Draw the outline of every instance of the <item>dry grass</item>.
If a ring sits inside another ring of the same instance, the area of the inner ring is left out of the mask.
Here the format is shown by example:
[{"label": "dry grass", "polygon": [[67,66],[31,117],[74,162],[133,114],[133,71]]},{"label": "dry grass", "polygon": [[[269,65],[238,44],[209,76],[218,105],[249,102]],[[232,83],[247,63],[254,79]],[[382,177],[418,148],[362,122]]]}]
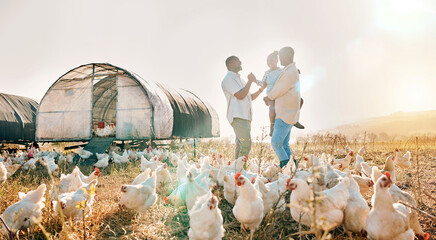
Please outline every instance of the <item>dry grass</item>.
[{"label": "dry grass", "polygon": [[[162,200],[163,196],[159,195],[158,202],[144,214],[118,209],[118,202],[121,194],[120,190],[121,184],[130,183],[140,171],[139,163],[131,163],[120,166],[110,166],[101,171],[96,191],[93,213],[86,221],[87,233],[87,239],[187,239],[187,232],[189,228],[189,217],[185,207],[177,209],[169,205],[164,205]],[[403,189],[422,200],[421,209],[436,216],[436,181],[434,177],[436,170],[436,140],[428,140],[420,142],[419,149],[421,196],[417,190],[416,159],[415,141],[412,141],[372,143],[367,145],[368,154],[363,157],[372,165],[383,166],[387,155],[397,147],[410,150],[413,155],[413,169],[402,170],[398,169],[398,186]],[[10,205],[18,200],[18,191],[26,192],[36,188],[39,184],[44,183],[51,186],[51,180],[40,165],[36,170],[19,173],[0,186],[0,207],[1,213]],[[300,226],[291,218],[288,208],[284,213],[267,215],[255,235],[255,239],[300,239],[296,234],[300,230],[304,231],[309,229]],[[63,227],[59,217],[53,215],[53,208],[48,200],[43,211],[42,225],[49,234],[51,239],[83,239],[83,221],[66,220]],[[232,207],[223,197],[221,188],[214,193],[221,198],[219,206],[222,212],[226,231],[224,239],[245,239],[249,234],[241,231],[240,225],[232,214]],[[197,145],[197,154],[209,155],[213,153],[222,153],[226,159],[231,159],[233,155],[233,146],[229,141],[205,141]],[[309,138],[291,146],[296,156],[300,156],[305,142],[309,142],[304,154],[327,152],[340,147],[344,144],[340,141],[310,144],[314,140]],[[275,156],[268,143],[254,143],[250,157],[257,157],[265,160]],[[436,235],[436,224],[432,219],[420,214],[420,220],[425,232],[429,232],[432,237]],[[21,239],[45,239],[40,227],[35,227],[28,232],[19,234]],[[334,239],[345,239],[346,235],[340,227],[331,233]],[[72,171],[73,166],[60,166],[61,172],[68,173]],[[362,144],[346,142],[356,152]],[[80,169],[88,175],[94,168],[84,166]],[[193,146],[184,146],[185,151],[193,153]],[[313,235],[303,235],[301,239],[313,239]],[[175,178],[175,169],[170,166],[170,170]],[[289,201],[289,192],[285,199]],[[354,235],[355,239],[363,237]],[[365,197],[369,201],[370,195]],[[46,199],[50,198],[47,193]]]}]

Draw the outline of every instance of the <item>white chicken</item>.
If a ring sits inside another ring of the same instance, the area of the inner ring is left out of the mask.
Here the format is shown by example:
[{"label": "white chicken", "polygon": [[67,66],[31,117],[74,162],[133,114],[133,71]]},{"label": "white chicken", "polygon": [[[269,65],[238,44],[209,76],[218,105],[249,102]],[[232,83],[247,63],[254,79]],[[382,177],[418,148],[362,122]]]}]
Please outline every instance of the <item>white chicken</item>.
[{"label": "white chicken", "polygon": [[410,159],[411,161],[411,155],[410,151],[408,151],[402,156],[401,157],[401,153],[398,148],[396,148],[395,163],[398,166],[402,168],[410,168],[411,164]]},{"label": "white chicken", "polygon": [[24,170],[35,169],[36,167],[35,163],[36,164],[37,161],[38,163],[39,159],[40,158],[36,157],[34,158],[33,158],[23,164],[23,168]]},{"label": "white chicken", "polygon": [[4,162],[0,162],[0,183],[2,183],[6,181],[7,177],[7,171],[3,163]]},{"label": "white chicken", "polygon": [[361,155],[363,155],[367,153],[366,148],[364,145],[363,147],[362,147],[358,150],[358,154]]},{"label": "white chicken", "polygon": [[[174,190],[172,192],[168,197],[168,199],[165,195],[164,199],[165,203],[172,204],[173,204],[177,207],[181,206],[186,205],[187,201],[188,195],[191,195],[195,196],[196,191],[202,191],[200,190],[199,190],[197,185],[202,188],[207,190],[209,187],[210,182],[209,173],[207,172],[201,174],[195,178],[195,183],[192,182],[188,180],[188,177],[192,179],[192,175],[189,171],[186,178],[186,182],[180,185]],[[188,194],[188,187],[189,187],[190,188],[189,192],[191,192]]]},{"label": "white chicken", "polygon": [[238,158],[237,159],[226,166],[227,168],[237,172],[237,171],[241,171],[244,165],[248,160],[248,156],[245,155]]},{"label": "white chicken", "polygon": [[131,185],[135,185],[143,183],[144,181],[148,179],[149,175],[150,175],[151,169],[147,168],[144,172],[140,173],[133,181]]},{"label": "white chicken", "polygon": [[375,184],[375,199],[373,207],[368,215],[366,225],[367,232],[370,239],[379,240],[397,239],[398,240],[414,240],[414,233],[409,224],[409,219],[404,210],[399,211],[398,207],[403,208],[404,206],[400,204],[394,204],[391,194],[389,192],[389,188],[392,183],[389,172],[385,172],[385,176],[380,177]]},{"label": "white chicken", "polygon": [[[9,228],[13,230],[19,230],[26,229],[31,227],[35,220],[40,220],[42,216],[42,212],[41,210],[45,207],[44,203],[45,199],[44,196],[46,189],[46,184],[41,184],[38,188],[25,194],[21,192],[19,193],[20,201],[15,203],[7,208],[3,213],[2,216]],[[2,228],[4,233],[8,234],[7,230],[2,223]]]},{"label": "white chicken", "polygon": [[95,163],[92,165],[98,168],[104,168],[108,166],[109,160],[109,156],[107,156],[99,160]]},{"label": "white chicken", "polygon": [[71,164],[72,162],[73,164],[73,158],[74,158],[73,154],[69,153],[71,154],[68,154],[66,157],[66,161]]},{"label": "white chicken", "polygon": [[192,209],[189,213],[190,219],[190,228],[188,231],[188,236],[190,240],[220,240],[224,235],[225,230],[223,227],[223,219],[221,211],[218,207],[219,202],[217,197],[213,195],[209,192],[209,193],[202,196],[198,198],[195,204]]},{"label": "white chicken", "polygon": [[391,180],[395,183],[396,181],[395,166],[393,161],[394,157],[390,155],[391,156],[388,156],[385,162],[384,169],[383,167],[382,173],[386,172],[390,172],[391,176]]},{"label": "white chicken", "polygon": [[372,173],[372,169],[366,162],[362,162],[361,164],[362,170],[363,175],[367,177],[371,177]]},{"label": "white chicken", "polygon": [[144,156],[141,156],[141,170],[144,171],[145,171],[146,168],[150,168],[152,173],[153,172],[157,169],[157,168],[159,164],[159,161],[151,161],[147,160]]},{"label": "white chicken", "polygon": [[126,163],[130,162],[130,156],[128,155],[124,155],[124,154],[121,156],[117,155],[113,155],[113,159],[114,163],[119,164]]},{"label": "white chicken", "polygon": [[13,175],[18,169],[22,168],[22,165],[18,164],[6,164],[4,165],[7,171],[7,177],[9,177]]},{"label": "white chicken", "polygon": [[232,205],[234,205],[239,195],[239,188],[236,187],[236,184],[232,176],[228,175],[225,175],[223,179],[224,183],[223,188],[224,186],[223,192],[224,190],[224,198]]},{"label": "white chicken", "polygon": [[186,173],[187,175],[187,168],[184,161],[182,160],[178,160],[177,165],[177,172],[178,186],[179,186],[187,182]]},{"label": "white chicken", "polygon": [[353,155],[354,155],[353,151],[350,151],[345,157],[341,159],[337,159],[333,158],[330,160],[330,163],[333,167],[341,170],[346,169],[348,168]]},{"label": "white chicken", "polygon": [[157,192],[164,194],[162,195],[166,195],[168,194],[170,189],[170,185],[172,180],[170,173],[168,170],[167,165],[165,162],[163,165],[158,167],[156,170],[156,188]]},{"label": "white chicken", "polygon": [[121,208],[124,207],[138,211],[145,212],[149,208],[155,203],[157,199],[156,188],[156,176],[154,173],[153,175],[143,182],[143,183],[135,185],[123,185],[121,188],[121,192],[122,192],[119,204]]},{"label": "white chicken", "polygon": [[287,181],[290,177],[286,175],[280,173],[279,178],[279,179],[273,182],[265,184],[261,181],[256,181],[256,182],[260,187],[262,195],[263,202],[264,208],[264,216],[266,216],[270,211],[277,202],[276,211],[283,212],[285,211],[286,207],[284,196],[280,197],[286,190]]},{"label": "white chicken", "polygon": [[128,156],[131,158],[128,158],[132,161],[136,161],[138,158],[137,153],[134,151],[129,149],[128,152]]},{"label": "white chicken", "polygon": [[[393,202],[396,203],[399,201],[402,201],[414,207],[418,206],[417,205],[416,201],[410,194],[405,191],[402,190],[392,182],[389,188],[389,193],[391,194]],[[416,211],[412,211],[409,215],[409,220],[410,226],[419,239],[426,239],[426,234],[428,233],[424,233],[420,224],[418,218]],[[374,166],[372,170],[372,179],[375,183],[380,177],[384,176],[379,169],[375,166]],[[374,205],[375,199],[375,195],[373,195],[371,199],[372,204]]]},{"label": "white chicken", "polygon": [[58,166],[55,162],[54,158],[48,157],[43,157],[44,163],[47,167],[49,174],[55,174],[59,171],[59,167]]},{"label": "white chicken", "polygon": [[265,171],[263,171],[262,175],[268,179],[272,182],[278,180],[278,175],[280,168],[277,164],[273,164],[273,165],[268,166]]},{"label": "white chicken", "polygon": [[78,151],[78,155],[83,159],[88,159],[91,155],[92,157],[93,153],[89,151],[82,149],[84,148],[79,148]]},{"label": "white chicken", "polygon": [[297,171],[296,170],[296,167],[295,162],[291,159],[282,169],[282,173],[286,175],[291,176],[293,172]]},{"label": "white chicken", "polygon": [[257,173],[259,172],[259,160],[256,158],[254,158],[249,160],[248,170],[252,172]]},{"label": "white chicken", "polygon": [[[343,178],[337,185],[330,189],[325,190],[319,193],[320,202],[317,204],[316,211],[316,220],[319,225],[324,231],[328,231],[342,224],[344,218],[344,214],[343,212],[347,204],[349,196],[348,188],[350,184],[350,180],[347,178]],[[304,181],[300,179],[288,179],[287,189],[293,190],[292,191],[290,199],[291,205],[290,212],[295,221],[300,222],[300,218],[303,225],[311,226],[313,225],[312,214],[305,209],[309,209],[309,200],[313,194],[308,184]]]},{"label": "white chicken", "polygon": [[107,125],[103,128],[98,128],[95,130],[95,134],[100,137],[105,137],[114,136],[116,131],[116,127],[115,126]]},{"label": "white chicken", "polygon": [[250,239],[252,239],[255,231],[257,230],[264,217],[263,210],[264,210],[263,201],[260,193],[256,190],[251,182],[239,171],[235,176],[235,181],[238,186],[240,190],[240,194],[233,208],[233,213],[236,218],[241,224],[241,229],[250,229]]},{"label": "white chicken", "polygon": [[366,220],[370,209],[366,201],[363,197],[359,191],[359,187],[357,183],[354,179],[349,170],[346,177],[350,180],[350,184],[348,189],[350,196],[344,211],[344,227],[346,231],[356,233],[363,233],[366,229]]},{"label": "white chicken", "polygon": [[[362,196],[367,192],[373,187],[374,183],[372,179],[368,177],[364,177],[357,175],[352,175],[353,179],[355,180],[359,187],[359,190],[362,195]],[[337,170],[334,171],[341,177],[344,177],[348,174]]]},{"label": "white chicken", "polygon": [[365,162],[365,161],[362,156],[359,153],[357,154],[356,155],[355,169],[356,171],[360,176],[362,173],[362,168],[361,163]]},{"label": "white chicken", "polygon": [[[188,181],[186,184],[186,204],[189,211],[194,205],[198,197],[203,195],[207,193],[209,189],[205,186],[208,186],[208,179],[206,179],[207,183],[202,186],[196,181],[195,180],[192,175],[190,171],[187,176]],[[208,171],[206,173],[208,176]]]},{"label": "white chicken", "polygon": [[88,176],[85,176],[80,170],[80,169],[78,170],[79,174],[79,176],[82,182],[87,184],[91,182],[95,179],[97,179],[100,174],[100,170],[97,168],[95,168],[93,172]]},{"label": "white chicken", "polygon": [[325,184],[328,189],[332,188],[338,184],[339,182],[339,174],[335,171],[334,170],[330,164],[327,164],[327,170],[325,176]]},{"label": "white chicken", "polygon": [[106,153],[101,153],[103,154],[96,153],[97,160],[100,160],[108,156],[110,156]]},{"label": "white chicken", "polygon": [[59,186],[59,194],[74,192],[78,190],[84,184],[81,179],[80,176],[80,171],[78,167],[75,167],[73,171],[71,173],[67,175],[61,174]]},{"label": "white chicken", "polygon": [[77,191],[64,193],[59,195],[59,202],[56,200],[52,201],[54,209],[56,214],[58,214],[61,207],[63,213],[66,217],[76,219],[80,219],[83,217],[83,213],[82,209],[76,207],[81,202],[85,201],[85,205],[83,210],[85,211],[85,215],[92,215],[92,205],[94,201],[95,186],[96,186],[99,180],[95,179],[93,181],[80,187]]}]

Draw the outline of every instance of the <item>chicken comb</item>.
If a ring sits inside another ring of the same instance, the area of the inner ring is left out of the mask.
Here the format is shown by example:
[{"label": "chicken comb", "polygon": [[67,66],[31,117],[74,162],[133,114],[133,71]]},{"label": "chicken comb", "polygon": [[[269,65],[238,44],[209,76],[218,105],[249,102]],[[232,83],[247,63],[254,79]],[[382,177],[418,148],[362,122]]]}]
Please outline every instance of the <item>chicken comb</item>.
[{"label": "chicken comb", "polygon": [[164,200],[163,198],[165,204],[167,204],[167,196],[164,196]]},{"label": "chicken comb", "polygon": [[306,161],[308,161],[308,158],[306,157],[302,158]]},{"label": "chicken comb", "polygon": [[253,178],[252,176],[251,183],[254,184],[256,180],[254,176]]},{"label": "chicken comb", "polygon": [[390,180],[391,176],[390,171],[389,173],[388,171],[384,173]]},{"label": "chicken comb", "polygon": [[244,157],[247,159],[248,159],[248,157],[245,153]]},{"label": "chicken comb", "polygon": [[400,150],[397,148],[394,150],[397,152]]},{"label": "chicken comb", "polygon": [[213,194],[211,198],[211,203],[214,204],[215,204],[215,199]]},{"label": "chicken comb", "polygon": [[95,175],[98,176],[100,175],[100,170],[97,168],[95,168]]},{"label": "chicken comb", "polygon": [[430,235],[428,234],[430,233],[425,233],[423,238],[425,239],[423,240],[428,240]]},{"label": "chicken comb", "polygon": [[353,156],[354,152],[352,151],[350,151],[350,156]]},{"label": "chicken comb", "polygon": [[242,173],[241,172],[237,172],[239,173],[236,173],[235,178],[235,180],[239,178],[240,177]]},{"label": "chicken comb", "polygon": [[286,182],[287,187],[288,186],[291,180],[291,178],[289,178]]}]

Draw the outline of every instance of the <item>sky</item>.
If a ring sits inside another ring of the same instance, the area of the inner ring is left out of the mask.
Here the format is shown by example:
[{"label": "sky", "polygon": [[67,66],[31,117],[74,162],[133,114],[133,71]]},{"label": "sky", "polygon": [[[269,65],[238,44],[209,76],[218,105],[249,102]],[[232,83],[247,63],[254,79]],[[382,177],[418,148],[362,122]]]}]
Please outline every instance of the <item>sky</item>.
[{"label": "sky", "polygon": [[[266,58],[268,54],[285,46],[292,46],[295,50],[295,61],[301,72],[300,78],[303,97],[305,101],[299,120],[307,129],[295,131],[301,133],[326,129],[342,124],[401,111],[419,111],[436,109],[436,2],[432,0],[378,0],[356,1],[343,0],[279,1],[231,0],[211,1],[207,0],[161,1],[88,1],[82,0],[62,1],[58,0],[44,1],[0,0],[0,92],[24,96],[40,100],[48,89],[62,74],[80,65],[95,62],[106,62],[137,73],[144,79],[163,83],[172,87],[188,89],[215,108],[220,118],[221,137],[233,137],[233,131],[226,118],[226,101],[220,84],[227,71],[224,62],[229,55],[236,55],[241,59],[243,68],[241,75],[245,80],[251,71],[260,79],[267,69]],[[253,102],[252,136],[259,136],[263,126],[269,126],[268,109],[260,98]],[[258,87],[253,86],[250,92],[255,92]]]}]

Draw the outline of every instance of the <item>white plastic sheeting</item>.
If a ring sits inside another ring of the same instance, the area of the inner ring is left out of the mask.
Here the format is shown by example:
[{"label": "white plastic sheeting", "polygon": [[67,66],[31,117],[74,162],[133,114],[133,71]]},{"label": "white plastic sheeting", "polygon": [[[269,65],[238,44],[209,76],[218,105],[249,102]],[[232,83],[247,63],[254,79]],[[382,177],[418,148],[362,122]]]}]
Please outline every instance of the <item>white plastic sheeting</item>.
[{"label": "white plastic sheeting", "polygon": [[157,138],[165,139],[166,138],[170,138],[172,135],[174,118],[173,117],[173,110],[169,101],[165,93],[153,82],[146,81],[142,79],[139,80],[147,93],[149,101],[150,101],[153,107],[153,114],[154,124],[153,131],[154,129],[153,135]]},{"label": "white plastic sheeting", "polygon": [[40,140],[75,139],[88,139],[91,137],[92,107],[92,103],[91,99],[92,93],[92,78],[78,80],[74,79],[62,79],[56,82],[48,91],[41,102],[38,110],[37,121],[37,127],[36,138]]},{"label": "white plastic sheeting", "polygon": [[117,104],[117,115],[116,122],[117,124],[116,139],[131,139],[149,137],[152,133],[152,109],[147,97],[144,92],[142,86],[126,75],[122,75],[117,77],[117,87],[118,91]]}]

